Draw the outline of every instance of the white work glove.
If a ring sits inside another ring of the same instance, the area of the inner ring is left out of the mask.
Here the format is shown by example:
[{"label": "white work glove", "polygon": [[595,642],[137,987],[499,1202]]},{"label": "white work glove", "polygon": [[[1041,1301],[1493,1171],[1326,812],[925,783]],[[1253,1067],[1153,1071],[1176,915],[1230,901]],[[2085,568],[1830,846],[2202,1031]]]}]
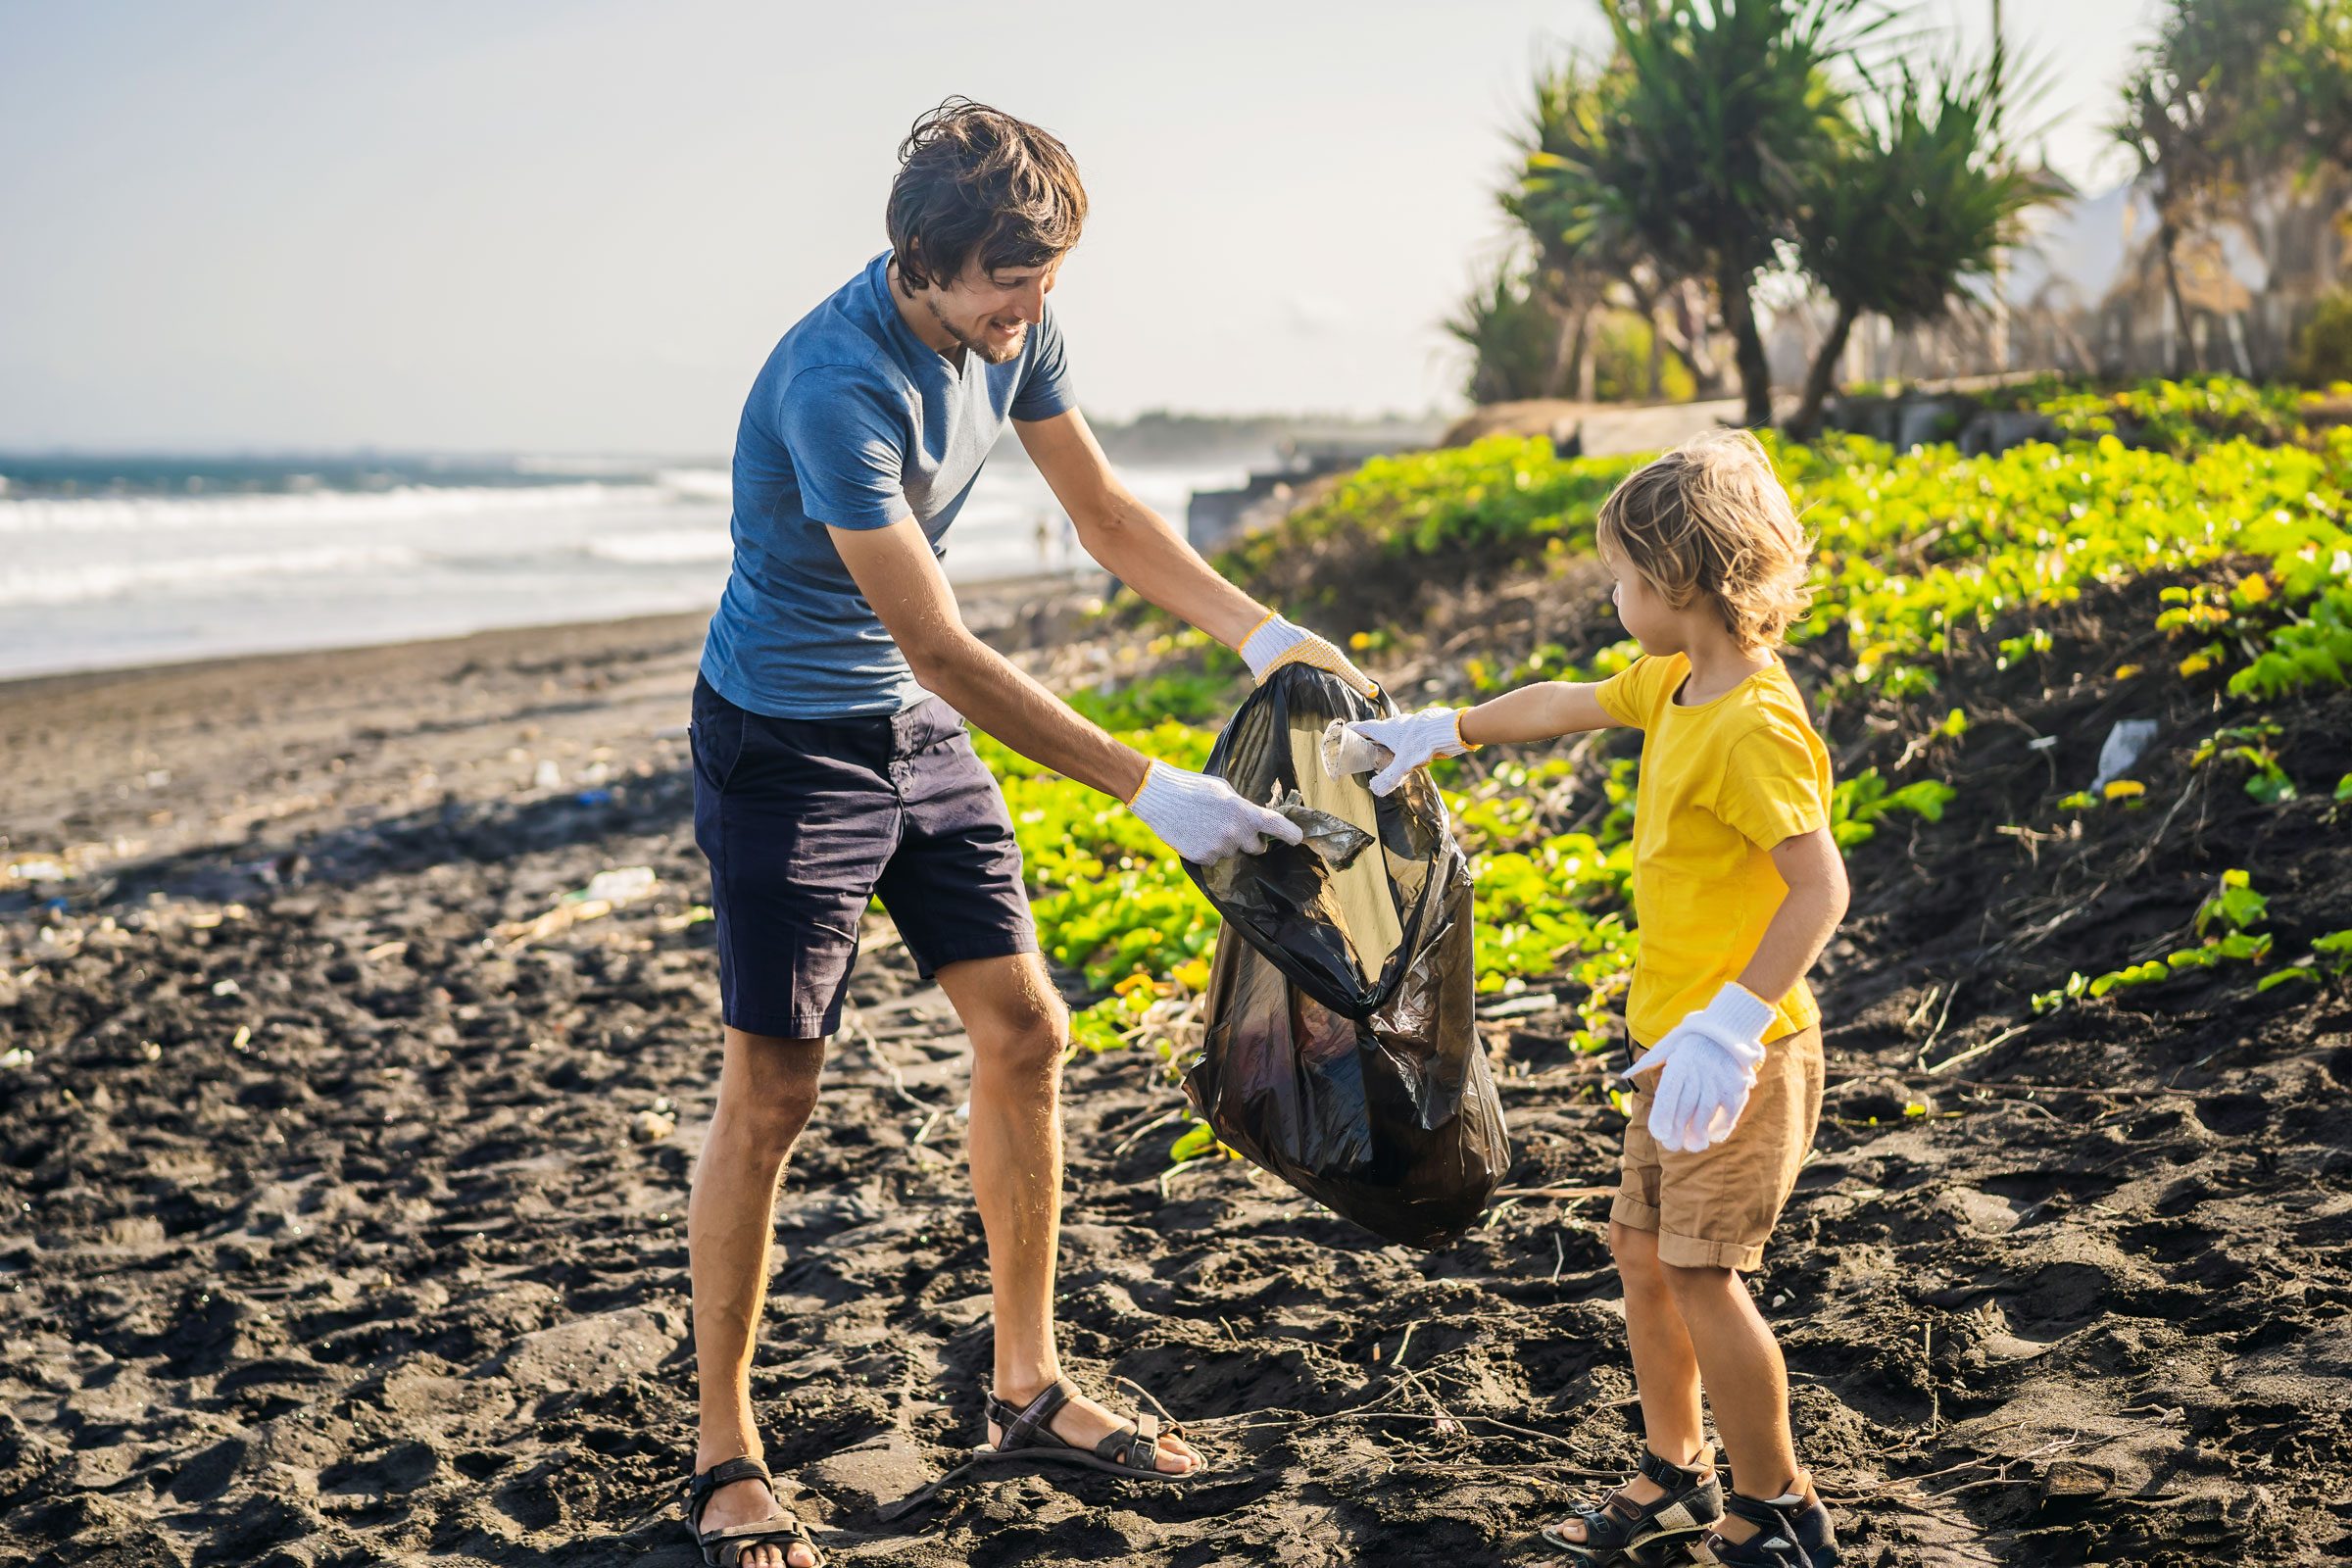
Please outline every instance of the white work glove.
[{"label": "white work glove", "polygon": [[1681,1023],[1622,1073],[1628,1080],[1655,1066],[1659,1071],[1648,1113],[1647,1130],[1663,1150],[1696,1153],[1731,1135],[1756,1081],[1756,1070],[1766,1054],[1761,1037],[1776,1015],[1773,1005],[1735,982],[1726,982],[1705,1008],[1687,1014]]},{"label": "white work glove", "polygon": [[1436,758],[1462,755],[1473,748],[1459,736],[1459,722],[1467,709],[1436,707],[1392,718],[1352,721],[1347,727],[1391,754],[1388,762],[1370,779],[1369,788],[1377,797],[1390,795],[1411,771]]},{"label": "white work glove", "polygon": [[1275,669],[1292,662],[1303,662],[1339,677],[1360,696],[1370,699],[1377,687],[1331,642],[1276,614],[1268,616],[1246,638],[1239,651],[1254,679],[1262,683]]},{"label": "white work glove", "polygon": [[1131,809],[1184,858],[1197,864],[1209,864],[1235,855],[1263,853],[1269,836],[1295,846],[1302,841],[1302,829],[1276,811],[1251,804],[1219,778],[1171,766],[1154,760],[1148,764],[1145,780],[1129,804]]}]

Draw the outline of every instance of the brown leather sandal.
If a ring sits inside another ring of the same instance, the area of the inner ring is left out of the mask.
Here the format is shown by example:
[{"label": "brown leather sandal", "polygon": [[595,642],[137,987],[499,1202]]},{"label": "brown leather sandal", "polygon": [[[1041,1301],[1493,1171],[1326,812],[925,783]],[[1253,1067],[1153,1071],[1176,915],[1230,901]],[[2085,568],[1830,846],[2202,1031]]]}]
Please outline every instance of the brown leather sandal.
[{"label": "brown leather sandal", "polygon": [[970,1462],[985,1463],[1017,1460],[1074,1465],[1136,1479],[1168,1482],[1190,1480],[1201,1473],[1200,1465],[1179,1474],[1157,1468],[1157,1440],[1162,1431],[1181,1436],[1181,1425],[1142,1411],[1090,1449],[1073,1445],[1049,1429],[1052,1416],[1080,1392],[1074,1383],[1063,1377],[1041,1392],[1026,1407],[1016,1408],[984,1390],[986,1417],[1001,1430],[996,1444],[975,1449]]},{"label": "brown leather sandal", "polygon": [[1198,1479],[1206,1468],[1200,1464],[1183,1473],[1164,1472],[1157,1467],[1157,1441],[1162,1432],[1182,1436],[1182,1425],[1164,1414],[1140,1413],[1090,1449],[1073,1445],[1049,1429],[1051,1416],[1080,1392],[1069,1379],[1058,1379],[1022,1408],[1011,1406],[983,1386],[983,1400],[988,1419],[1001,1429],[997,1442],[970,1449],[964,1462],[906,1496],[877,1506],[876,1517],[886,1523],[906,1515],[977,1470],[1004,1463],[1034,1462],[1081,1467],[1142,1481],[1177,1483]]},{"label": "brown leather sandal", "polygon": [[[744,1552],[759,1544],[774,1544],[783,1550],[788,1562],[791,1545],[805,1545],[819,1568],[826,1560],[800,1519],[781,1503],[770,1472],[760,1459],[744,1456],[727,1460],[692,1477],[687,1486],[686,1518],[707,1568],[736,1568]],[[724,1486],[753,1479],[764,1486],[782,1512],[763,1521],[702,1532],[701,1520],[711,1496]]]}]

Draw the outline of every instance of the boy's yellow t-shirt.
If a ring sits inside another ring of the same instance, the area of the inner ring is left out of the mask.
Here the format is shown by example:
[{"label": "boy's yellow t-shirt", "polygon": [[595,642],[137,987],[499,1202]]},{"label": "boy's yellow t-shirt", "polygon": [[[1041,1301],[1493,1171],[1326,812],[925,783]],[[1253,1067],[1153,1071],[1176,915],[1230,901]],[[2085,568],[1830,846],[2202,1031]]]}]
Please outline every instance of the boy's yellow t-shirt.
[{"label": "boy's yellow t-shirt", "polygon": [[[1674,701],[1690,672],[1687,657],[1642,657],[1595,689],[1600,706],[1617,723],[1644,730],[1636,800],[1633,889],[1641,944],[1627,1007],[1629,1031],[1640,1046],[1653,1045],[1743,970],[1788,890],[1769,853],[1787,838],[1816,830],[1829,822],[1833,776],[1827,751],[1810,722],[1802,696],[1779,661],[1712,701],[1687,708]],[[1817,1023],[1821,1014],[1802,979],[1777,1004],[1767,1041]]]}]

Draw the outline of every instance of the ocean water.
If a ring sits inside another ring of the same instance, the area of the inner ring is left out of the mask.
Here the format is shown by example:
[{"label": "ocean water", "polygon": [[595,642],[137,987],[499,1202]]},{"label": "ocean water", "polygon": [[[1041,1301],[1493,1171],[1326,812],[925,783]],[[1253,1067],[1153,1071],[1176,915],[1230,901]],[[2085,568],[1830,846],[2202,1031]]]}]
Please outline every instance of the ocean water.
[{"label": "ocean water", "polygon": [[[284,651],[377,644],[493,629],[713,608],[729,567],[728,476],[722,468],[621,460],[0,460],[0,678]],[[1048,571],[1093,570],[1043,479],[1009,441],[991,458],[949,537],[945,564],[951,578],[967,584]],[[1131,488],[1179,527],[1192,490],[1239,483],[1242,466],[1216,468],[1123,468]]]}]

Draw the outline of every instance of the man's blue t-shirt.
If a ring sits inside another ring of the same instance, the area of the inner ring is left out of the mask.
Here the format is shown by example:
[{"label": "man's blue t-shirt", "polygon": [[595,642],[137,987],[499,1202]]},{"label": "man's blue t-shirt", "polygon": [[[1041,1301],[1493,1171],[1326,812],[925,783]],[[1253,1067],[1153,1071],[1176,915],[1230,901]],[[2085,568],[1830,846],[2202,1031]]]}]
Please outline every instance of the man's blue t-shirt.
[{"label": "man's blue t-shirt", "polygon": [[825,529],[879,529],[912,514],[938,555],[985,459],[1010,419],[1046,419],[1075,406],[1065,375],[1062,340],[1051,308],[1031,328],[1018,358],[992,366],[967,349],[960,369],[912,334],[891,298],[887,252],[785,333],[755,382],[740,422],[733,461],[732,568],[700,662],[704,675],[730,703],[767,716],[808,719],[894,713],[923,697],[899,650],[854,581]]}]

